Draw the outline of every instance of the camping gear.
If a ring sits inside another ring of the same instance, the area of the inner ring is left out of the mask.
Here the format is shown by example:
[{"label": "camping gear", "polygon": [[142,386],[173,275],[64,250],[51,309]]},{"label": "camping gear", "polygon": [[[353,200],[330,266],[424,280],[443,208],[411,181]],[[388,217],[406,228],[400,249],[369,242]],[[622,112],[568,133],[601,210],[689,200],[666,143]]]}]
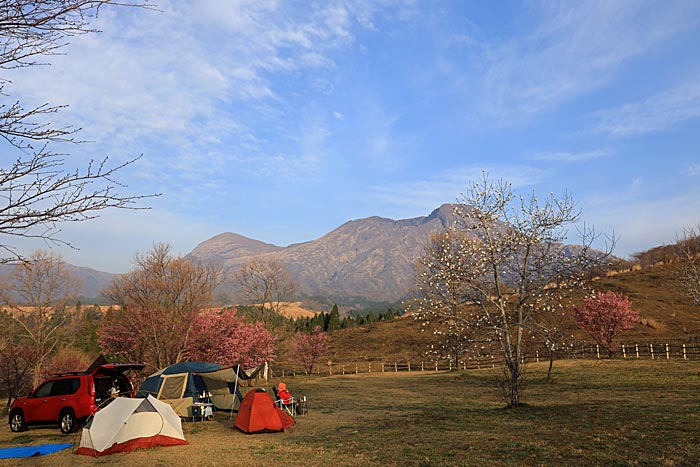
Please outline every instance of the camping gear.
[{"label": "camping gear", "polygon": [[163,446],[183,445],[188,444],[184,437],[180,418],[169,405],[149,395],[147,398],[117,398],[105,408],[97,412],[83,429],[80,446],[75,453],[92,456],[100,456],[114,453],[131,451],[136,449]]},{"label": "camping gear", "polygon": [[273,398],[263,389],[258,389],[247,393],[240,406],[234,426],[244,432],[250,434],[268,432],[279,432],[294,425],[294,419],[275,405]]},{"label": "camping gear", "polygon": [[68,443],[66,444],[46,444],[31,446],[25,446],[0,449],[0,459],[34,457],[49,454],[63,450],[73,446],[73,443]]},{"label": "camping gear", "polygon": [[241,391],[241,381],[246,381],[254,378],[261,374],[266,378],[267,374],[267,362],[254,368],[244,370],[238,366],[225,368],[218,364],[203,362],[181,362],[166,368],[149,376],[140,387],[137,397],[144,397],[149,394],[171,405],[179,416],[193,418],[209,418],[213,407],[219,410],[237,410],[243,398]]}]

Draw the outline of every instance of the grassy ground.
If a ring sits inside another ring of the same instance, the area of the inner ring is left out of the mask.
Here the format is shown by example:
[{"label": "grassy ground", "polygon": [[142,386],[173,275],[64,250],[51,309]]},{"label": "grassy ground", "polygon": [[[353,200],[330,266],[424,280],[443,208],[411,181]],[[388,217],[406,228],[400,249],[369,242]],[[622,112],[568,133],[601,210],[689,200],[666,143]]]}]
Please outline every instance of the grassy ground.
[{"label": "grassy ground", "polygon": [[[700,362],[632,361],[558,361],[551,384],[544,381],[546,365],[528,366],[527,406],[514,410],[505,410],[493,385],[494,372],[484,371],[441,373],[380,373],[326,377],[299,377],[286,381],[293,391],[308,396],[311,410],[306,417],[298,417],[296,426],[280,434],[245,435],[233,429],[227,414],[218,413],[214,421],[183,425],[190,446],[159,448],[95,459],[76,455],[66,451],[39,458],[0,461],[0,465],[67,466],[101,465],[158,466],[366,466],[694,466],[700,464]],[[0,433],[0,447],[72,441],[73,437],[61,436],[57,428],[36,428],[14,435],[7,426]]]}]

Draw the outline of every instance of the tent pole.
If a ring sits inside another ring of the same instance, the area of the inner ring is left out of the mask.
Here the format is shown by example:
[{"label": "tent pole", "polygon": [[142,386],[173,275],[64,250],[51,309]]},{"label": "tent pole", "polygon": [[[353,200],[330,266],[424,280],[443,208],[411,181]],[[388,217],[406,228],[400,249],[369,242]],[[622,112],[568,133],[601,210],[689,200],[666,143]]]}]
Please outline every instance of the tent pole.
[{"label": "tent pole", "polygon": [[232,419],[232,415],[234,410],[235,402],[237,396],[238,390],[237,391],[238,381],[238,373],[240,369],[240,364],[237,364],[236,375],[234,386],[234,391],[232,401],[232,405],[230,413],[230,419]]}]

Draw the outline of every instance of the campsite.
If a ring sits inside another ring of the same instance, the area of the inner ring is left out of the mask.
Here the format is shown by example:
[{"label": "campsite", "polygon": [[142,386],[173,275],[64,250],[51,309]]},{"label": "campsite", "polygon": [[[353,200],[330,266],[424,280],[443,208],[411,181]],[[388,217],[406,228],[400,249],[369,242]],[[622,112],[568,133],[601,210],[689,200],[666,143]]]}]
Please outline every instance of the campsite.
[{"label": "campsite", "polygon": [[[308,415],[297,417],[297,425],[281,433],[247,435],[233,428],[233,420],[225,412],[217,412],[212,421],[182,424],[189,445],[148,449],[95,458],[75,455],[69,450],[37,458],[0,460],[0,465],[64,466],[121,465],[136,467],[173,466],[341,466],[466,466],[479,465],[520,466],[605,466],[624,465],[693,466],[700,457],[697,395],[700,391],[700,362],[591,360],[557,363],[553,382],[544,382],[546,364],[532,365],[529,375],[528,405],[516,411],[505,409],[493,392],[492,373],[488,370],[340,375],[330,377],[304,376],[286,380],[294,392],[306,394],[310,402]],[[18,434],[0,430],[0,447],[23,444],[62,443],[67,439],[54,428],[34,428]]]},{"label": "campsite", "polygon": [[617,0],[551,1],[300,0],[0,0],[0,399],[0,466],[248,467],[699,467],[700,461],[700,0]]}]

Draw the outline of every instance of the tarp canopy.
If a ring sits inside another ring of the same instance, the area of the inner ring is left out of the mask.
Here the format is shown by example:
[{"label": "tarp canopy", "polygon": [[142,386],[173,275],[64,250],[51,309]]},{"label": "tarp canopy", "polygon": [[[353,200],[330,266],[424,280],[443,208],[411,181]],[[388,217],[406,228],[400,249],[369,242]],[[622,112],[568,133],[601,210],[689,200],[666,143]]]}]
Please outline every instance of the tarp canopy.
[{"label": "tarp canopy", "polygon": [[156,399],[149,395],[146,399],[134,398],[116,398],[108,406],[97,412],[83,429],[80,447],[76,450],[76,454],[98,456],[144,448],[159,446],[171,446],[188,444],[184,437],[180,418],[169,405]]},{"label": "tarp canopy", "polygon": [[241,381],[246,381],[261,376],[266,378],[267,366],[266,362],[256,368],[243,369],[238,366],[225,368],[220,365],[206,362],[182,362],[166,368],[149,376],[140,387],[137,397],[144,397],[150,394],[161,400],[172,400],[186,398],[192,398],[194,402],[209,400],[219,410],[237,410],[243,398],[241,387]]}]

